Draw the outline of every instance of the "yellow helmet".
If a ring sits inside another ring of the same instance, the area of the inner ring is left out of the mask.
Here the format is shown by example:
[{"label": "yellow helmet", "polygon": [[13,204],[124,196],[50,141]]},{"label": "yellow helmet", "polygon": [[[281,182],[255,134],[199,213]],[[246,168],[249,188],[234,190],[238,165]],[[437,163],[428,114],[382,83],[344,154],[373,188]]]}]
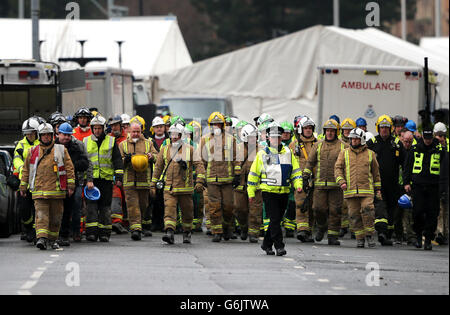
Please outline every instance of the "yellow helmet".
[{"label": "yellow helmet", "polygon": [[197,122],[199,121],[194,121],[194,120],[192,121],[188,124],[195,128],[198,128],[200,131],[201,133],[202,128],[201,123]]},{"label": "yellow helmet", "polygon": [[215,112],[211,114],[208,120],[208,124],[210,125],[215,124],[224,124],[225,126],[225,119],[224,115],[219,112]]},{"label": "yellow helmet", "polygon": [[144,119],[140,116],[136,115],[138,116],[134,116],[130,121],[130,125],[132,123],[138,123],[140,126],[141,124],[142,130],[145,130],[145,123],[146,123]]},{"label": "yellow helmet", "polygon": [[356,122],[350,118],[346,118],[341,124],[341,129],[347,129],[352,130],[356,128]]},{"label": "yellow helmet", "polygon": [[138,155],[133,155],[131,161],[133,169],[137,172],[145,172],[148,168],[149,164],[147,155],[137,154]]},{"label": "yellow helmet", "polygon": [[390,127],[391,133],[394,131],[394,125],[392,119],[387,115],[383,115],[379,117],[376,123],[376,127],[378,134],[379,132],[379,127]]},{"label": "yellow helmet", "polygon": [[91,113],[94,117],[98,115],[98,112],[94,110],[95,111],[91,111]]},{"label": "yellow helmet", "polygon": [[324,123],[323,127],[324,135],[326,129],[335,129],[336,131],[336,136],[339,136],[340,134],[340,127],[339,123],[335,120],[333,119],[329,119]]},{"label": "yellow helmet", "polygon": [[170,124],[171,118],[171,116],[169,115],[167,115],[163,117],[163,120],[165,125]]}]

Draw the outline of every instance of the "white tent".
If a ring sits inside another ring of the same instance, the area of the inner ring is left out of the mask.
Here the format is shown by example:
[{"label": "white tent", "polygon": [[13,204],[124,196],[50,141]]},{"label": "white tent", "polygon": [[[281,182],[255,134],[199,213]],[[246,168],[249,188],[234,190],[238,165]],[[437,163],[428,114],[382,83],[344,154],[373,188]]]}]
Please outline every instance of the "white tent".
[{"label": "white tent", "polygon": [[[57,62],[60,57],[81,57],[81,46],[76,40],[86,40],[84,47],[84,57],[106,57],[108,62],[95,62],[87,64],[87,68],[110,67],[119,68],[119,47],[116,41],[124,41],[122,48],[122,67],[133,71],[135,76],[147,77],[170,71],[191,65],[192,61],[175,17],[145,17],[141,18],[117,18],[110,20],[40,20],[40,39],[45,41],[41,47],[41,59],[45,61]],[[32,59],[31,19],[0,19],[0,41],[0,59]],[[76,63],[61,63],[63,69],[79,68]]]},{"label": "white tent", "polygon": [[225,96],[232,99],[234,112],[240,118],[248,120],[264,112],[271,113],[278,121],[291,120],[296,115],[305,113],[316,120],[318,116],[318,75],[317,66],[325,64],[351,64],[397,66],[423,66],[424,57],[429,56],[429,68],[438,73],[440,100],[444,107],[448,107],[448,59],[429,53],[417,46],[375,29],[351,30],[334,27],[315,26],[283,37],[196,63],[188,67],[158,76],[161,97],[192,95]]},{"label": "white tent", "polygon": [[423,37],[420,41],[420,47],[426,50],[434,53],[440,55],[448,60],[449,58],[449,37]]}]

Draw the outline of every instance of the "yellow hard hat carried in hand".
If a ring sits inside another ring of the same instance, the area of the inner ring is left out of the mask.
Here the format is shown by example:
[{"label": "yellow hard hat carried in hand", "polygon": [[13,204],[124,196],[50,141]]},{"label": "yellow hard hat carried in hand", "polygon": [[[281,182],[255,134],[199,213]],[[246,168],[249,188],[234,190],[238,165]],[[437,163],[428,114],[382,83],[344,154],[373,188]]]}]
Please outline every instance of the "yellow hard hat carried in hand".
[{"label": "yellow hard hat carried in hand", "polygon": [[387,115],[383,115],[379,117],[376,123],[376,127],[378,134],[379,132],[379,127],[390,127],[391,129],[391,134],[394,130],[394,125],[392,119]]},{"label": "yellow hard hat carried in hand", "polygon": [[137,172],[145,172],[148,168],[149,164],[147,155],[139,154],[137,154],[132,156],[131,161],[133,169]]},{"label": "yellow hard hat carried in hand", "polygon": [[208,120],[208,124],[210,125],[215,124],[224,124],[225,126],[226,120],[225,122],[225,117],[219,112],[215,112],[211,114]]},{"label": "yellow hard hat carried in hand", "polygon": [[346,118],[342,123],[341,125],[341,129],[347,129],[352,130],[356,128],[356,122],[350,118]]}]

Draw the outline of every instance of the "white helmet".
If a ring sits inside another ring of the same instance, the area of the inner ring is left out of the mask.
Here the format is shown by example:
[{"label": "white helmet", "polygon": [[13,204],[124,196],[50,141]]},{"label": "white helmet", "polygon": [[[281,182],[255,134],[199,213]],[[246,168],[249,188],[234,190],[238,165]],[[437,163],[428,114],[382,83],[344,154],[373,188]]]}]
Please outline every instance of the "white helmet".
[{"label": "white helmet", "polygon": [[239,119],[235,117],[231,117],[232,124],[232,128],[236,128],[236,126],[240,121]]},{"label": "white helmet", "polygon": [[97,115],[92,119],[90,123],[91,127],[96,125],[99,126],[99,125],[105,127],[106,125],[106,119],[100,115]]},{"label": "white helmet", "polygon": [[180,124],[174,124],[176,125],[172,125],[169,129],[169,134],[173,133],[177,133],[183,135],[183,134],[185,130],[185,128]]},{"label": "white helmet", "polygon": [[258,118],[257,123],[258,125],[262,124],[266,122],[274,122],[274,120],[271,115],[264,113]]},{"label": "white helmet", "polygon": [[242,142],[248,142],[248,137],[257,137],[258,133],[258,129],[253,125],[251,124],[247,124],[242,128],[239,136]]},{"label": "white helmet", "polygon": [[121,116],[122,120],[122,124],[130,124],[131,118],[128,114],[122,114]]},{"label": "white helmet", "polygon": [[164,120],[160,117],[155,117],[152,122],[152,127],[163,125],[165,125]]},{"label": "white helmet", "polygon": [[274,121],[267,126],[268,137],[281,137],[284,130],[280,125],[280,124]]},{"label": "white helmet", "polygon": [[436,133],[441,132],[443,133],[447,133],[447,127],[441,122],[439,122],[435,124],[433,132]]},{"label": "white helmet", "polygon": [[53,134],[54,131],[52,125],[48,123],[44,123],[40,125],[39,125],[38,129],[38,133],[39,135],[46,134]]},{"label": "white helmet", "polygon": [[304,127],[311,126],[313,127],[313,132],[315,131],[316,125],[314,121],[310,118],[308,116],[304,116],[300,121],[300,128],[299,133],[302,134],[303,132],[303,130],[302,130]]},{"label": "white helmet", "polygon": [[38,131],[39,125],[40,125],[39,122],[36,118],[29,118],[23,123],[22,127],[22,131],[24,135],[30,134],[34,131]]},{"label": "white helmet", "polygon": [[349,135],[349,138],[356,138],[361,139],[361,145],[365,145],[366,143],[365,133],[362,129],[358,128],[354,128],[356,129],[352,129]]},{"label": "white helmet", "polygon": [[375,137],[374,136],[371,132],[366,132],[365,134],[365,138],[366,142]]}]

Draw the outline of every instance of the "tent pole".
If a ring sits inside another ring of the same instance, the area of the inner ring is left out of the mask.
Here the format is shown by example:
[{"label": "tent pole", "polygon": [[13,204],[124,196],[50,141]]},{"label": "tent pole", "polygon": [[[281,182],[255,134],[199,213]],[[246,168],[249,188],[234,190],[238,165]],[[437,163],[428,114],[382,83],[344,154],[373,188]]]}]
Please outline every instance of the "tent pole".
[{"label": "tent pole", "polygon": [[333,0],[333,24],[334,26],[339,27],[340,22],[339,19],[339,0]]},{"label": "tent pole", "polygon": [[441,1],[439,0],[435,0],[435,36],[437,37],[441,37]]},{"label": "tent pole", "polygon": [[401,0],[401,27],[402,39],[406,41],[407,40],[406,23],[406,0]]},{"label": "tent pole", "polygon": [[40,54],[39,31],[39,27],[40,5],[40,0],[32,0],[31,3],[31,8],[32,30],[32,55],[34,60],[39,61],[40,61]]}]

